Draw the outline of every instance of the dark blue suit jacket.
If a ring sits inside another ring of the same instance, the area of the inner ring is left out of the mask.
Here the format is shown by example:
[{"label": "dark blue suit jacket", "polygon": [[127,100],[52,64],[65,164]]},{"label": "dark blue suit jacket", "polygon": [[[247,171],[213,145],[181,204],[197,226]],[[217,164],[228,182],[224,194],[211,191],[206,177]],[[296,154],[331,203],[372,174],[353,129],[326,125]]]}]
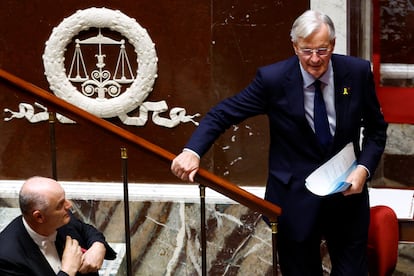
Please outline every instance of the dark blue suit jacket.
[{"label": "dark blue suit jacket", "polygon": [[[249,86],[234,96],[224,100],[210,110],[203,119],[186,146],[202,156],[211,146],[221,133],[231,126],[240,122],[249,117],[261,114],[267,115],[270,129],[269,164],[268,179],[265,198],[281,207],[283,212],[279,220],[279,226],[286,228],[292,239],[299,240],[306,238],[316,222],[322,198],[312,195],[305,187],[305,178],[319,166],[350,142],[354,143],[359,164],[364,165],[373,175],[385,147],[387,125],[382,115],[376,95],[370,63],[362,59],[334,54],[331,59],[334,73],[334,85],[336,116],[336,130],[332,150],[328,152],[324,151],[317,142],[316,137],[305,116],[303,84],[298,58],[295,56],[286,60],[258,69],[256,76]],[[362,150],[359,146],[361,126],[365,129]]]},{"label": "dark blue suit jacket", "polygon": [[[56,275],[37,245],[31,238],[23,225],[22,216],[18,216],[0,233],[0,275],[5,276],[48,276]],[[69,223],[59,228],[55,243],[59,254],[61,257],[67,234],[78,241],[81,247],[87,249],[96,241],[102,242],[106,248],[106,252],[105,259],[116,259],[116,253],[107,243],[102,233],[92,226],[84,223],[77,219],[72,215]],[[98,273],[90,273],[89,276],[98,275]],[[67,275],[60,271],[58,275]]]}]

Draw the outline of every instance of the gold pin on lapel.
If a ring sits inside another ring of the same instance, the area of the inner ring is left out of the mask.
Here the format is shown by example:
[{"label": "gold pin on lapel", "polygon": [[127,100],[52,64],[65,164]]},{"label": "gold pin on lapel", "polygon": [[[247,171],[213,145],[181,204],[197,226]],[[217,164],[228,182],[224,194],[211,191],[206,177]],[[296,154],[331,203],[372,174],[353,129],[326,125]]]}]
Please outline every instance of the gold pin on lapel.
[{"label": "gold pin on lapel", "polygon": [[349,91],[350,89],[346,87],[344,87],[343,90],[343,95],[349,95]]}]

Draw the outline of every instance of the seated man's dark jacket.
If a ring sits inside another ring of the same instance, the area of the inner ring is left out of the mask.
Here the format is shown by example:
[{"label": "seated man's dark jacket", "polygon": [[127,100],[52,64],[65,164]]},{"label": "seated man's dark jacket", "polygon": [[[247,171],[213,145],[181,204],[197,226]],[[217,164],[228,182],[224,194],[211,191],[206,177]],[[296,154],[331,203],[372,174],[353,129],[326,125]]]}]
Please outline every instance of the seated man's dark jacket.
[{"label": "seated man's dark jacket", "polygon": [[[0,234],[0,276],[13,276],[18,275],[23,276],[48,276],[56,275],[39,248],[29,235],[23,224],[21,215],[12,221]],[[88,249],[95,241],[102,242],[106,248],[106,252],[105,259],[112,260],[116,258],[116,253],[105,240],[104,235],[91,225],[82,222],[76,218],[71,214],[71,221],[57,230],[56,245],[57,250],[60,256],[62,256],[63,248],[65,244],[66,234],[77,240],[82,248]],[[97,271],[96,273],[82,274],[78,273],[77,275],[99,275]],[[68,275],[61,271],[57,275]]]}]

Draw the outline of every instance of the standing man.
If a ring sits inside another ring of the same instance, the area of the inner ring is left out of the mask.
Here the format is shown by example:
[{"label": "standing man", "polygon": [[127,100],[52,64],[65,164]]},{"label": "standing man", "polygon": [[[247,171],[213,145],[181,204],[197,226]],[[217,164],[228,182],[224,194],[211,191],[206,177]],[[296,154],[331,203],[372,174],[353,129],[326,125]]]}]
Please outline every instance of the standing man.
[{"label": "standing man", "polygon": [[[293,24],[291,34],[293,48],[296,55],[286,60],[260,68],[251,84],[234,96],[224,100],[210,110],[200,124],[185,147],[184,151],[173,160],[171,170],[179,179],[192,182],[199,167],[200,157],[207,152],[216,139],[229,127],[255,115],[264,114],[268,116],[270,131],[269,168],[265,199],[281,207],[283,211],[278,220],[278,253],[282,275],[322,275],[320,244],[322,236],[326,239],[332,264],[332,275],[354,276],[367,275],[367,261],[366,256],[369,219],[369,206],[367,180],[374,173],[385,146],[387,125],[383,118],[377,98],[370,63],[354,57],[333,54],[335,43],[335,29],[332,21],[327,15],[314,11],[305,11]],[[305,188],[305,179],[317,168],[351,142],[355,147],[358,165],[347,177],[346,181],[352,184],[345,192],[322,197],[313,194]]]},{"label": "standing man", "polygon": [[74,217],[69,210],[73,205],[65,197],[65,192],[59,183],[52,179],[41,177],[32,177],[23,184],[19,194],[19,203],[22,215],[14,219],[0,234],[0,275],[41,276],[57,275],[61,276],[88,275],[99,275],[98,271],[101,267],[104,259],[115,259],[116,254],[106,241],[102,233],[92,226],[84,223]]}]

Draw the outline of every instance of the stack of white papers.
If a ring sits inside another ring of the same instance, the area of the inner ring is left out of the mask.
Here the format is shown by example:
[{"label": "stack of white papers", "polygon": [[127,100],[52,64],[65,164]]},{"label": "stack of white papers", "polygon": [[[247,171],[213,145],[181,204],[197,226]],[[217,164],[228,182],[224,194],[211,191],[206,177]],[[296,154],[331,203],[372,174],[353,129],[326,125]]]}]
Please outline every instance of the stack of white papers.
[{"label": "stack of white papers", "polygon": [[351,185],[345,181],[348,175],[355,169],[357,165],[353,144],[349,143],[337,154],[317,169],[310,175],[305,179],[306,183],[305,184],[308,190],[317,195],[323,196],[344,191]]},{"label": "stack of white papers", "polygon": [[369,188],[370,204],[371,207],[379,205],[384,205],[389,207],[394,210],[396,214],[398,219],[413,219],[414,213],[414,190],[402,189],[375,188],[374,188]]}]

